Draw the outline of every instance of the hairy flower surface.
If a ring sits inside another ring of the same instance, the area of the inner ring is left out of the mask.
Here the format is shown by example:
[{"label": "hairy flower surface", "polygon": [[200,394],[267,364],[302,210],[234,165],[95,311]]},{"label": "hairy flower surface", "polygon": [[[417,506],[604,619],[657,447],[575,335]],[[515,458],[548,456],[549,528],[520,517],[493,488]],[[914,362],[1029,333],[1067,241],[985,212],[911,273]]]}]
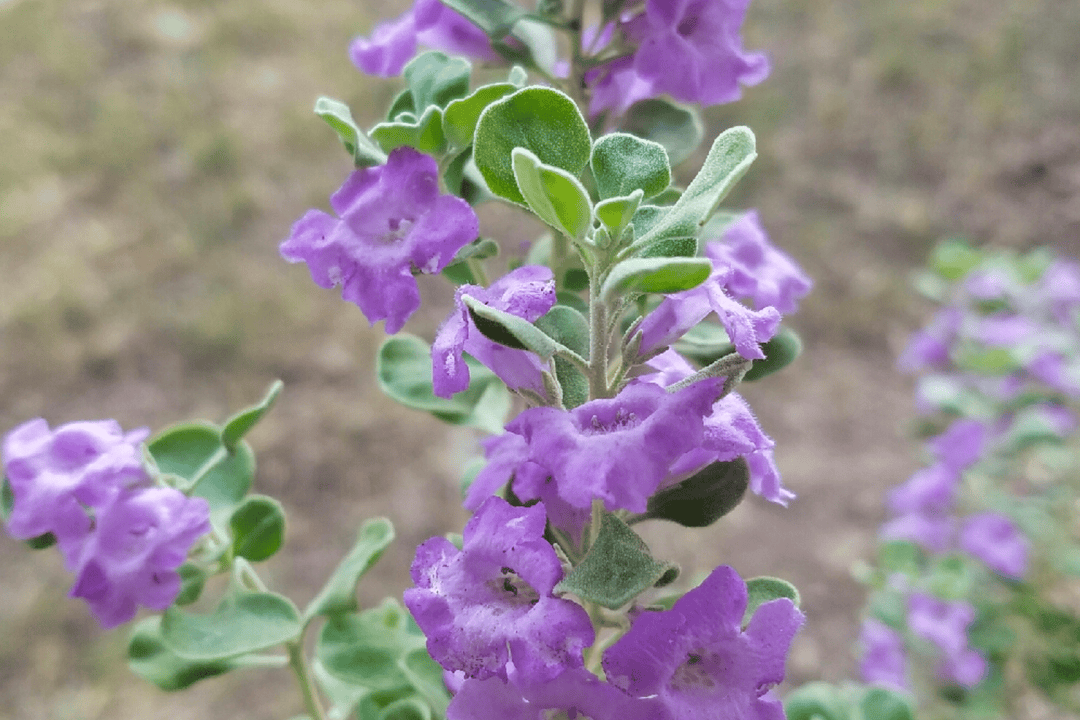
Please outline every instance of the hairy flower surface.
[{"label": "hairy flower surface", "polygon": [[776,248],[769,239],[762,225],[757,210],[745,214],[725,230],[722,240],[706,243],[705,256],[732,269],[726,288],[729,293],[738,300],[750,299],[757,310],[772,306],[783,315],[797,311],[799,302],[811,289],[812,281],[790,256]]},{"label": "hairy flower surface", "polygon": [[769,62],[763,54],[744,52],[740,32],[750,0],[646,0],[644,11],[628,20],[622,27],[627,38],[639,46],[633,56],[633,70],[644,81],[651,84],[651,95],[668,94],[678,100],[709,106],[733,101],[741,97],[741,85],[756,85],[769,74]]},{"label": "hairy flower surface", "polygon": [[725,289],[732,275],[732,268],[714,260],[711,276],[700,286],[667,296],[660,305],[643,319],[640,326],[642,338],[639,354],[644,355],[660,348],[670,345],[712,313],[716,314],[739,354],[748,359],[761,359],[765,357],[760,345],[773,337],[779,326],[781,315],[774,307],[768,307],[755,311],[743,305],[729,295]]},{"label": "hairy flower surface", "polygon": [[594,499],[601,499],[608,510],[624,509],[644,513],[648,499],[668,474],[672,463],[682,455],[701,444],[704,432],[704,420],[719,394],[720,381],[708,378],[675,393],[669,393],[652,383],[632,382],[614,398],[591,400],[569,411],[547,407],[529,408],[508,424],[506,429],[525,438],[529,451],[528,460],[549,472],[560,497],[575,508],[588,509]]},{"label": "hairy flower surface", "polygon": [[1027,571],[1030,543],[1011,519],[998,513],[984,512],[966,518],[960,532],[959,544],[964,551],[982,561],[992,570],[1002,575],[1016,579],[1022,578]]},{"label": "hairy flower surface", "polygon": [[864,682],[883,685],[901,691],[908,689],[906,655],[903,637],[899,633],[876,619],[868,618],[863,623],[859,638],[863,649],[860,670]]},{"label": "hairy flower surface", "polygon": [[103,627],[110,628],[131,620],[139,605],[161,611],[171,605],[180,590],[181,581],[177,569],[183,563],[196,539],[210,531],[209,506],[204,498],[190,498],[172,488],[154,487],[117,492],[108,504],[96,509],[94,530],[82,546],[76,559],[77,577],[69,595],[85,599]]},{"label": "hairy flower surface", "polygon": [[412,8],[396,18],[377,24],[370,37],[357,37],[350,45],[349,54],[354,64],[364,73],[382,77],[397,76],[417,51],[418,45],[447,52],[492,61],[498,60],[499,56],[494,51],[486,34],[460,14],[436,0],[416,0]]},{"label": "hairy flower surface", "polygon": [[638,698],[655,697],[677,720],[719,720],[729,718],[764,720],[782,720],[784,714],[781,702],[769,690],[783,680],[785,660],[792,640],[805,618],[788,599],[771,600],[758,607],[744,631],[741,624],[747,604],[747,585],[731,567],[723,566],[716,568],[702,584],[679,599],[668,612],[644,612],[635,619],[630,631],[605,652],[602,663],[609,682]]},{"label": "hairy flower surface", "polygon": [[[783,487],[773,457],[774,441],[763,432],[747,402],[737,393],[731,392],[714,404],[709,415],[704,420],[704,430],[702,443],[681,456],[670,468],[670,476],[662,486],[674,485],[711,463],[732,460],[738,457],[745,457],[749,466],[751,491],[773,502],[785,505],[796,495]],[[692,375],[695,369],[675,349],[670,348],[646,363],[658,372],[642,376],[641,380],[666,387]]]},{"label": "hairy flower surface", "polygon": [[68,554],[91,530],[91,521],[86,509],[103,503],[117,490],[147,480],[138,445],[150,434],[145,428],[125,433],[115,420],[71,422],[51,430],[45,420],[38,418],[12,429],[3,439],[3,464],[14,498],[14,505],[7,521],[7,531],[15,538],[28,539],[50,532],[57,537],[61,550]]},{"label": "hairy flower surface", "polygon": [[469,678],[505,677],[509,660],[528,677],[551,678],[568,669],[582,667],[581,650],[593,643],[594,631],[586,611],[576,603],[552,596],[552,589],[564,575],[553,547],[543,537],[546,517],[542,503],[528,508],[514,507],[497,496],[486,499],[463,530],[463,550],[459,550],[445,538],[434,537],[419,546],[411,571],[416,587],[406,590],[404,601],[427,637],[429,654],[448,671],[461,671]]},{"label": "hairy flower surface", "polygon": [[306,262],[316,285],[326,288],[342,285],[342,298],[359,306],[371,324],[384,319],[387,333],[396,333],[419,306],[420,297],[413,269],[432,275],[442,271],[461,247],[478,237],[478,219],[467,202],[451,195],[439,195],[438,169],[434,159],[406,146],[391,151],[386,165],[354,171],[330,200],[339,219],[319,210],[310,210],[293,225],[290,237],[279,246],[282,257],[291,262]]},{"label": "hairy flower surface", "polygon": [[663,706],[655,699],[642,699],[634,698],[583,669],[569,670],[550,680],[537,682],[521,677],[521,673],[511,672],[508,682],[495,677],[482,680],[467,680],[456,694],[447,711],[447,720],[549,720],[556,710],[578,720],[674,720]]},{"label": "hairy flower surface", "polygon": [[432,346],[433,388],[436,395],[446,398],[467,388],[470,378],[468,367],[463,359],[463,353],[468,353],[489,368],[512,389],[527,388],[543,396],[545,392],[541,375],[542,364],[536,355],[528,351],[511,348],[488,339],[476,327],[462,297],[468,295],[495,309],[507,312],[532,322],[547,312],[555,303],[555,284],[551,269],[545,266],[528,265],[516,269],[500,278],[488,288],[475,285],[463,285],[456,290],[454,308],[439,328]]}]

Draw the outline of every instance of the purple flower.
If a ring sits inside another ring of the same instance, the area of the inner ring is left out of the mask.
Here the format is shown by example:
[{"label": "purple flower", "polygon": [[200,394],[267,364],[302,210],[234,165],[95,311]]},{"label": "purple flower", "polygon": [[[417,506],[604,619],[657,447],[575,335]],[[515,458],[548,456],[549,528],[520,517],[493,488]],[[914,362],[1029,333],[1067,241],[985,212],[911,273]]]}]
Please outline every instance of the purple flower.
[{"label": "purple flower", "polygon": [[912,335],[908,345],[898,358],[897,365],[902,371],[909,372],[942,367],[949,363],[949,350],[955,340],[964,316],[959,308],[944,308],[938,312],[926,327]]},{"label": "purple flower", "polygon": [[763,228],[757,210],[751,210],[725,230],[722,241],[708,242],[704,253],[711,259],[730,267],[732,272],[726,286],[727,291],[738,300],[750,299],[757,310],[772,306],[783,315],[795,312],[800,299],[808,293],[812,286],[811,280],[788,255],[777,249],[770,241]]},{"label": "purple flower", "polygon": [[749,0],[647,0],[644,11],[624,24],[623,29],[629,40],[640,44],[633,57],[633,69],[642,80],[651,84],[651,95],[668,94],[678,100],[709,106],[734,101],[742,95],[740,85],[756,85],[769,74],[769,62],[763,54],[743,52],[740,32]]},{"label": "purple flower", "polygon": [[870,618],[864,620],[859,638],[862,649],[862,658],[860,664],[860,669],[863,680],[868,683],[877,684],[903,691],[908,689],[906,655],[903,637],[897,632],[880,621]]},{"label": "purple flower", "polygon": [[[704,431],[702,443],[679,458],[670,468],[670,474],[661,487],[674,485],[713,462],[729,461],[741,456],[746,458],[750,471],[750,491],[784,506],[796,496],[782,486],[772,453],[775,443],[762,430],[746,401],[736,393],[732,392],[714,404],[710,413],[704,420]],[[646,363],[659,372],[641,376],[640,380],[665,386],[673,384],[693,374],[694,370],[687,360],[670,348]]]},{"label": "purple flower", "polygon": [[708,414],[720,391],[719,379],[706,379],[675,393],[669,393],[652,383],[634,382],[624,388],[615,398],[591,400],[569,411],[546,407],[526,409],[505,428],[525,438],[529,451],[528,460],[548,471],[561,498],[574,507],[588,509],[594,499],[602,499],[607,510],[625,509],[644,513],[648,499],[668,474],[672,463],[685,453],[701,444],[704,431],[703,418]]},{"label": "purple flower", "polygon": [[950,513],[953,507],[957,488],[960,482],[959,471],[939,463],[918,471],[906,482],[892,489],[888,496],[888,506],[893,513],[900,514],[913,512],[928,513]]},{"label": "purple flower", "polygon": [[969,603],[962,601],[946,601],[921,592],[913,592],[909,598],[908,607],[908,627],[915,635],[931,641],[939,648],[949,654],[960,652],[968,643],[966,631],[975,618],[975,608]]},{"label": "purple flower", "polygon": [[670,610],[663,612],[644,612],[635,619],[630,631],[605,652],[602,663],[609,682],[637,698],[655,697],[675,719],[684,720],[710,720],[720,717],[780,720],[785,716],[780,702],[769,690],[783,679],[786,658],[792,639],[805,618],[789,599],[777,599],[759,606],[744,631],[741,624],[747,604],[747,585],[731,567],[721,565],[702,584],[679,599]]},{"label": "purple flower", "polygon": [[500,58],[494,51],[485,33],[460,14],[444,5],[438,0],[416,0],[413,8],[395,19],[383,22],[376,26],[370,38],[357,37],[350,46],[349,53],[354,64],[366,74],[387,77],[397,76],[416,53],[418,44],[452,54],[465,55],[489,61],[496,61]]},{"label": "purple flower", "polygon": [[981,457],[988,444],[989,429],[984,423],[973,419],[960,419],[953,422],[945,432],[929,441],[927,445],[933,454],[945,467],[960,472],[975,464]]},{"label": "purple flower", "polygon": [[643,356],[657,349],[670,345],[711,313],[716,313],[739,354],[748,359],[761,359],[765,357],[759,345],[773,337],[778,329],[781,315],[774,307],[768,307],[755,311],[741,304],[727,294],[725,288],[732,275],[732,269],[714,260],[712,274],[701,286],[669,295],[641,323],[642,340],[639,353]]},{"label": "purple flower", "polygon": [[7,531],[15,538],[28,539],[47,533],[54,533],[64,554],[69,555],[91,530],[91,521],[85,507],[101,504],[117,490],[147,480],[139,445],[150,433],[144,427],[125,434],[118,423],[112,420],[72,422],[51,430],[45,420],[38,418],[12,429],[3,439],[3,465],[14,496],[14,506],[7,522]]},{"label": "purple flower", "polygon": [[1034,377],[1053,389],[1072,397],[1080,397],[1080,370],[1075,363],[1067,364],[1065,358],[1060,354],[1051,350],[1046,350],[1039,353],[1025,365],[1025,369]]},{"label": "purple flower", "polygon": [[955,530],[955,522],[953,516],[941,513],[912,511],[901,515],[886,522],[879,530],[880,538],[909,540],[932,552],[943,552],[951,546]]},{"label": "purple flower", "polygon": [[945,601],[927,594],[916,592],[909,597],[908,608],[908,626],[912,633],[934,643],[943,654],[942,661],[938,669],[938,675],[944,679],[960,683],[968,687],[978,684],[985,673],[986,665],[984,658],[968,647],[967,629],[975,619],[976,612],[974,606],[964,601]]},{"label": "purple flower", "polygon": [[461,552],[445,538],[435,537],[419,546],[411,571],[416,587],[407,590],[403,599],[425,634],[430,655],[449,671],[461,671],[469,678],[505,677],[510,659],[528,677],[553,678],[564,670],[582,667],[581,650],[593,643],[594,633],[590,619],[581,605],[552,596],[552,591],[563,575],[561,565],[551,545],[544,539],[545,511],[541,503],[528,508],[511,506],[499,497],[488,498],[464,528]]},{"label": "purple flower", "polygon": [[964,551],[982,561],[992,570],[1002,575],[1020,580],[1027,571],[1029,544],[1028,540],[1008,517],[994,512],[985,512],[970,516],[966,519],[960,532],[959,544]]},{"label": "purple flower", "polygon": [[172,488],[154,487],[117,492],[109,503],[95,509],[95,527],[82,546],[76,560],[77,577],[69,596],[84,598],[104,628],[111,628],[133,619],[139,605],[162,611],[171,604],[180,590],[180,577],[176,570],[185,560],[194,541],[211,530],[208,502],[202,498],[190,498]]},{"label": "purple flower", "polygon": [[971,333],[973,339],[985,345],[995,347],[1013,347],[1030,339],[1040,333],[1039,325],[1026,316],[1009,313],[997,313],[981,317]]},{"label": "purple flower", "polygon": [[343,298],[358,305],[372,324],[384,318],[387,333],[396,333],[421,304],[413,269],[429,274],[438,273],[450,262],[458,250],[477,236],[479,221],[469,205],[458,197],[439,194],[437,166],[434,159],[405,146],[391,151],[386,165],[354,171],[330,200],[340,219],[318,210],[309,210],[293,227],[289,238],[280,245],[281,255],[290,262],[306,262],[316,284],[327,289],[341,284]]},{"label": "purple flower", "polygon": [[465,284],[456,291],[454,309],[438,329],[432,348],[433,386],[436,395],[447,398],[467,388],[470,380],[468,367],[463,360],[463,353],[467,352],[488,367],[512,389],[527,388],[543,396],[545,392],[541,375],[542,365],[536,354],[495,343],[482,335],[476,327],[462,298],[466,294],[493,308],[513,314],[531,322],[543,315],[555,304],[555,285],[551,268],[530,265],[518,268],[500,278],[489,288]]},{"label": "purple flower", "polygon": [[636,102],[659,94],[653,89],[653,83],[644,79],[635,69],[633,57],[622,57],[605,64],[586,73],[585,80],[592,90],[589,109],[590,116],[594,117],[605,111],[613,111],[616,116],[621,116]]},{"label": "purple flower", "polygon": [[446,711],[448,720],[546,720],[552,710],[562,710],[570,717],[586,717],[592,720],[672,720],[665,709],[657,700],[633,698],[622,691],[600,680],[594,675],[583,669],[574,669],[562,673],[553,679],[543,682],[537,682],[510,671],[508,682],[498,678],[479,680],[466,680]]},{"label": "purple flower", "polygon": [[1052,315],[1060,324],[1068,325],[1077,323],[1077,310],[1080,306],[1080,264],[1074,261],[1055,259],[1042,275],[1035,291],[1042,302],[1048,305]]}]

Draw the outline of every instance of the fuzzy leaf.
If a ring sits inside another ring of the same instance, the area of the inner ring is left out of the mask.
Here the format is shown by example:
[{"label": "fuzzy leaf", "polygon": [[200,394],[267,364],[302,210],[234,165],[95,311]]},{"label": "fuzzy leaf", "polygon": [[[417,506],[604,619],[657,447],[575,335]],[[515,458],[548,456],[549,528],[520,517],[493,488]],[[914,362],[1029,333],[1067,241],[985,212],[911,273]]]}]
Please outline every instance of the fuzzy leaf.
[{"label": "fuzzy leaf", "polygon": [[673,563],[656,560],[650,553],[646,544],[630,527],[611,513],[605,513],[598,536],[581,563],[556,585],[555,592],[571,593],[586,601],[591,601],[613,610],[620,608],[648,588],[663,582],[678,571]]},{"label": "fuzzy leaf", "polygon": [[626,133],[612,133],[599,138],[592,148],[591,167],[600,197],[605,199],[629,195],[636,190],[642,190],[645,198],[657,195],[670,185],[671,173],[667,152],[661,144]]},{"label": "fuzzy leaf", "polygon": [[386,162],[386,155],[374,145],[356,125],[349,108],[346,104],[328,97],[321,97],[316,101],[314,112],[328,124],[338,135],[345,147],[353,157],[355,167],[359,168],[380,165]]},{"label": "fuzzy leaf", "polygon": [[472,145],[476,127],[482,112],[488,105],[519,89],[513,84],[508,82],[487,85],[480,87],[467,97],[455,100],[447,106],[444,115],[444,131],[449,142],[455,147],[464,148]]},{"label": "fuzzy leaf", "polygon": [[677,485],[661,490],[649,499],[647,510],[642,519],[666,519],[687,527],[706,527],[733,510],[742,501],[749,483],[749,470],[744,459],[738,458],[732,461],[712,463]]},{"label": "fuzzy leaf", "polygon": [[198,661],[221,660],[272,647],[295,639],[300,633],[301,625],[298,611],[287,597],[267,592],[250,592],[234,590],[228,594],[214,611],[208,614],[191,614],[172,606],[164,612],[161,625],[162,637],[169,650],[180,658]]},{"label": "fuzzy leaf", "polygon": [[532,152],[540,162],[566,171],[576,178],[588,163],[591,151],[591,142],[588,127],[576,104],[565,94],[550,88],[535,86],[522,89],[487,106],[479,117],[474,138],[474,160],[490,189],[494,194],[517,203],[525,202],[515,180],[512,155],[514,148],[522,147]]},{"label": "fuzzy leaf", "polygon": [[592,209],[587,191],[577,179],[562,169],[543,164],[532,152],[524,148],[515,148],[512,152],[512,166],[517,187],[531,210],[546,223],[571,238],[581,240],[591,225]]},{"label": "fuzzy leaf", "polygon": [[614,267],[605,280],[600,291],[601,298],[608,300],[625,294],[642,293],[654,293],[665,294],[678,292],[696,287],[708,278],[712,269],[712,264],[708,259],[675,257],[676,258],[635,258],[621,262]]},{"label": "fuzzy leaf", "polygon": [[702,225],[709,217],[723,198],[747,170],[756,156],[754,135],[747,127],[733,127],[717,137],[701,169],[676,203],[643,235],[639,233],[632,247],[639,250],[669,238],[696,238]]},{"label": "fuzzy leaf", "polygon": [[678,105],[663,99],[649,99],[638,102],[631,106],[624,117],[622,125],[625,131],[639,137],[659,143],[664,147],[670,159],[671,165],[677,165],[689,158],[700,145],[704,137],[704,125],[698,111],[691,107]]},{"label": "fuzzy leaf", "polygon": [[225,421],[221,434],[223,443],[228,450],[232,451],[245,434],[261,420],[273,405],[283,387],[283,383],[279,380],[275,380],[268,389],[264,397],[259,403],[238,412]]}]

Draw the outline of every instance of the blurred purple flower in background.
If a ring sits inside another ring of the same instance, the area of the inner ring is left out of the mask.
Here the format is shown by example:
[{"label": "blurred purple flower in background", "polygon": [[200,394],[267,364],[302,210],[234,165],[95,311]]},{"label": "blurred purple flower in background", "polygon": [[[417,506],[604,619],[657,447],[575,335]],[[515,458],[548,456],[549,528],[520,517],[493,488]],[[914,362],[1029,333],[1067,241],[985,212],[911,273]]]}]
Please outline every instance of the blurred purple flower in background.
[{"label": "blurred purple flower in background", "polygon": [[966,552],[984,562],[989,568],[1002,575],[1020,580],[1026,572],[1028,563],[1029,542],[1011,519],[999,513],[984,512],[966,518],[960,532],[959,545]]},{"label": "blurred purple flower in background", "polygon": [[938,673],[941,678],[971,687],[979,683],[986,671],[986,662],[982,655],[968,647],[967,630],[977,615],[973,605],[964,601],[946,601],[922,592],[915,592],[910,595],[908,601],[908,626],[912,633],[932,642],[943,653]]},{"label": "blurred purple flower in background", "polygon": [[902,691],[908,689],[906,655],[904,641],[901,634],[876,619],[868,618],[863,623],[859,637],[859,641],[862,647],[862,658],[860,664],[860,670],[863,680],[868,683],[878,684]]}]

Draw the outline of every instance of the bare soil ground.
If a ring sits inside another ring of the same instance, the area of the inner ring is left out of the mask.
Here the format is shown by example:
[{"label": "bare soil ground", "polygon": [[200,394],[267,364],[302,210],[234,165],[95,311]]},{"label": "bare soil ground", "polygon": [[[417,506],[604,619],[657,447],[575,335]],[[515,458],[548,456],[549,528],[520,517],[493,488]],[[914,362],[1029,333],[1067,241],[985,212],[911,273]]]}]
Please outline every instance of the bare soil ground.
[{"label": "bare soil ground", "polygon": [[[276,255],[291,223],[310,207],[322,207],[349,169],[335,139],[309,112],[321,93],[347,100],[365,125],[394,93],[393,83],[373,83],[352,70],[345,52],[348,42],[402,3],[184,0],[0,0],[0,430],[39,415],[53,422],[116,416],[126,428],[203,417],[220,420],[281,377],[287,386],[274,412],[250,437],[259,457],[258,491],[281,497],[290,513],[289,545],[264,571],[270,582],[306,602],[346,548],[363,518],[382,513],[396,521],[400,540],[360,588],[367,605],[405,588],[412,547],[429,536],[461,527],[456,468],[476,450],[473,435],[393,405],[373,385],[373,355],[383,331]],[[1076,256],[1080,250],[1080,4],[1070,0],[987,3],[983,0],[755,0],[747,24],[747,46],[771,52],[774,75],[739,103],[709,111],[712,129],[747,123],[757,132],[761,156],[730,202],[759,209],[773,238],[803,263],[818,285],[792,322],[806,339],[806,354],[795,366],[746,393],[776,443],[786,484],[800,496],[787,510],[751,499],[716,527],[696,533],[660,526],[647,529],[655,551],[681,561],[688,575],[730,562],[745,575],[776,574],[800,586],[808,619],[789,663],[791,681],[849,678],[862,591],[849,577],[850,564],[871,554],[885,490],[917,468],[917,452],[904,436],[911,417],[911,382],[891,369],[894,356],[927,311],[908,290],[908,276],[941,236],[964,235],[977,242],[1022,248],[1045,243]],[[32,554],[7,537],[0,540],[0,720],[289,718],[300,710],[285,671],[243,674],[208,681],[181,695],[167,695],[130,676],[122,662],[124,632],[101,633],[81,604],[63,597],[71,581],[54,553]],[[450,295],[446,287],[431,281],[422,287],[433,304],[409,328],[430,337]],[[525,238],[509,213],[485,210],[485,231],[511,248]]]}]

